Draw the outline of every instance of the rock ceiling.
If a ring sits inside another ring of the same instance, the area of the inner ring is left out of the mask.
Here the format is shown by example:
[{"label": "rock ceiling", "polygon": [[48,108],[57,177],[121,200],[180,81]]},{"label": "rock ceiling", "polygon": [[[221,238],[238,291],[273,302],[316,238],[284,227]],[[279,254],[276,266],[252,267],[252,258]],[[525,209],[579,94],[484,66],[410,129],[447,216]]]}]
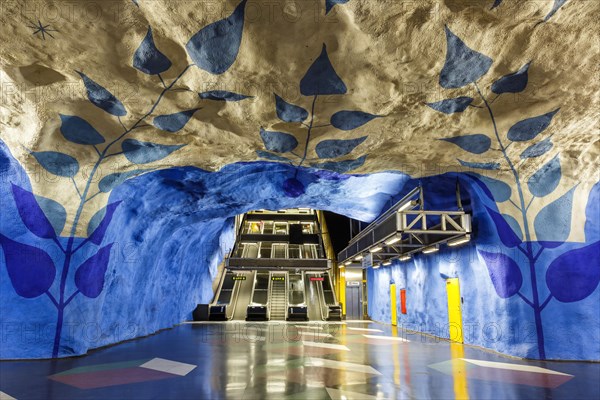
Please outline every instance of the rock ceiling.
[{"label": "rock ceiling", "polygon": [[[109,189],[126,178],[147,170],[189,165],[212,171],[239,161],[267,160],[358,174],[394,170],[416,177],[468,170],[514,182],[515,172],[523,185],[534,172],[559,169],[561,189],[547,198],[550,202],[575,185],[583,198],[598,179],[599,60],[598,20],[599,2],[592,1],[399,1],[320,0],[316,1],[120,1],[98,2],[3,2],[1,66],[2,93],[0,137],[32,176],[37,172],[43,179],[31,179],[34,191],[65,204],[75,203],[70,178],[82,189],[100,154],[107,157],[95,172],[95,184],[106,178],[95,201],[98,208],[105,205]],[[50,164],[61,170],[47,177]]]}]

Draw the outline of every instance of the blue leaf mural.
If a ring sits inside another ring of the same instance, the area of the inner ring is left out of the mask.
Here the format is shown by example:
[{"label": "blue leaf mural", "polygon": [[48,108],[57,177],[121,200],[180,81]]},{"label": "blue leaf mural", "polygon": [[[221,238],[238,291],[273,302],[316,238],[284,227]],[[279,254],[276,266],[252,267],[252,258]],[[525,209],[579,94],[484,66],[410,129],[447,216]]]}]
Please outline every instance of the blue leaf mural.
[{"label": "blue leaf mural", "polygon": [[51,151],[34,152],[32,151],[31,153],[42,167],[54,175],[72,178],[79,172],[79,164],[76,159],[63,153]]},{"label": "blue leaf mural", "polygon": [[77,116],[59,114],[61,119],[61,126],[60,130],[65,139],[78,144],[89,145],[97,145],[105,142],[104,137],[92,126],[84,119]]},{"label": "blue leaf mural", "polygon": [[128,113],[123,105],[113,94],[80,71],[76,71],[82,78],[87,91],[88,98],[91,103],[109,113],[115,116],[124,116]]},{"label": "blue leaf mural", "polygon": [[570,233],[571,225],[572,205],[573,195],[576,187],[574,187],[566,193],[548,205],[541,209],[535,218],[534,223],[534,227],[537,239],[545,247],[551,248],[563,243],[567,240]]},{"label": "blue leaf mural", "polygon": [[202,99],[207,100],[234,102],[244,100],[249,98],[253,98],[253,96],[244,95],[222,90],[215,90],[211,91],[199,93],[199,97]]},{"label": "blue leaf mural", "polygon": [[284,100],[276,94],[274,94],[276,102],[276,112],[279,119],[286,122],[303,122],[308,116],[308,111],[303,108],[289,103]]},{"label": "blue leaf mural", "polygon": [[36,200],[43,212],[53,227],[57,237],[59,236],[65,226],[67,215],[65,208],[59,203],[51,199],[36,195],[35,196]]},{"label": "blue leaf mural", "polygon": [[137,169],[130,171],[110,174],[101,179],[98,185],[100,191],[105,193],[109,192],[117,186],[124,182],[126,180],[130,178],[151,170],[153,169]]},{"label": "blue leaf mural", "polygon": [[345,173],[358,168],[363,165],[366,160],[366,156],[362,156],[357,159],[334,162],[313,163],[309,164],[313,167],[322,169],[329,170],[340,173]]},{"label": "blue leaf mural", "polygon": [[473,99],[474,98],[463,96],[456,98],[443,100],[438,102],[430,103],[426,103],[426,105],[435,110],[447,114],[451,114],[455,113],[462,112],[472,103]]},{"label": "blue leaf mural", "polygon": [[221,74],[225,72],[232,66],[236,59],[238,54],[241,42],[244,24],[244,17],[247,0],[243,0],[229,17],[213,23],[203,28],[199,31],[190,39],[186,45],[186,49],[190,57],[198,67],[212,74]]},{"label": "blue leaf mural", "polygon": [[528,70],[531,63],[527,63],[516,72],[508,75],[503,76],[493,83],[491,87],[492,92],[497,94],[510,93],[517,93],[523,91],[526,87],[528,83]]},{"label": "blue leaf mural", "polygon": [[457,159],[461,165],[465,167],[472,168],[488,170],[496,170],[500,169],[500,164],[495,162],[489,162],[485,163],[473,162],[464,161],[460,159]]},{"label": "blue leaf mural", "polygon": [[546,16],[544,19],[544,22],[548,21],[566,2],[568,0],[554,0],[554,2],[553,6],[551,10]]},{"label": "blue leaf mural", "polygon": [[521,243],[522,241],[521,237],[517,235],[510,225],[502,215],[486,206],[485,207],[488,213],[492,219],[495,225],[500,239],[505,246],[511,248],[515,247]]},{"label": "blue leaf mural", "polygon": [[122,149],[125,156],[131,162],[138,164],[143,164],[161,160],[173,152],[185,146],[186,145],[165,145],[148,142],[143,142],[133,139],[125,139],[122,144]]},{"label": "blue leaf mural", "polygon": [[183,128],[189,121],[195,112],[199,110],[198,108],[188,110],[166,115],[156,116],[153,121],[153,125],[162,130],[173,133],[177,132]]},{"label": "blue leaf mural", "polygon": [[47,292],[53,283],[56,273],[56,269],[53,260],[44,250],[14,241],[5,236],[0,233],[0,244],[3,250],[6,268],[12,285],[18,295],[25,298],[35,298]]},{"label": "blue leaf mural", "polygon": [[537,197],[543,197],[553,192],[558,186],[562,175],[559,155],[557,154],[552,160],[543,166],[528,179],[527,184],[530,192]]},{"label": "blue leaf mural", "polygon": [[519,292],[523,282],[523,276],[517,263],[510,257],[501,253],[495,253],[478,250],[478,251],[484,259],[494,288],[500,298],[509,298]]},{"label": "blue leaf mural", "polygon": [[600,282],[600,242],[596,242],[590,245],[564,253],[552,261],[546,272],[546,282],[551,293],[558,301],[566,303],[574,302],[582,300],[586,298],[594,292]]},{"label": "blue leaf mural", "polygon": [[458,146],[464,150],[474,154],[482,154],[488,151],[491,145],[491,139],[487,135],[481,134],[474,134],[470,135],[467,135],[449,138],[444,138],[439,140],[447,141],[454,144]]},{"label": "blue leaf mural", "polygon": [[440,74],[439,82],[442,87],[447,88],[459,88],[474,82],[487,73],[492,64],[492,59],[471,49],[446,26],[445,28],[447,43],[447,51],[445,64]]},{"label": "blue leaf mural", "polygon": [[302,182],[295,178],[290,178],[283,182],[283,191],[287,197],[296,198],[304,194],[305,192],[305,187]]},{"label": "blue leaf mural", "polygon": [[348,2],[350,0],[326,0],[325,4],[326,6],[326,13],[327,15],[336,4],[344,4]]},{"label": "blue leaf mural", "polygon": [[133,61],[133,66],[137,69],[149,75],[156,75],[166,71],[171,67],[172,63],[163,53],[158,50],[154,42],[152,32],[152,28],[148,27],[147,34],[134,54]]},{"label": "blue leaf mural", "polygon": [[332,125],[336,128],[341,130],[348,131],[352,130],[364,125],[372,120],[382,116],[375,115],[360,111],[353,111],[343,110],[333,114],[330,121]]},{"label": "blue leaf mural", "polygon": [[485,194],[492,200],[496,202],[503,202],[508,200],[512,196],[512,191],[509,185],[499,180],[487,177],[482,175],[476,174],[467,174],[472,179],[483,189]]},{"label": "blue leaf mural", "polygon": [[87,227],[87,236],[89,237],[97,228],[104,218],[106,214],[106,209],[107,207],[105,206],[94,214],[90,220]]},{"label": "blue leaf mural", "polygon": [[93,232],[88,238],[89,241],[97,245],[100,245],[108,228],[112,219],[114,213],[119,205],[120,205],[121,201],[116,201],[106,206],[105,209],[104,215],[101,221]]},{"label": "blue leaf mural", "polygon": [[30,192],[16,185],[11,184],[13,196],[17,209],[22,221],[29,231],[38,237],[47,239],[56,237],[56,233],[55,229],[39,205],[34,195]]},{"label": "blue leaf mural", "polygon": [[270,151],[281,153],[285,153],[291,151],[297,147],[298,143],[297,139],[292,135],[287,133],[275,131],[267,131],[262,128],[260,130],[260,134],[266,149]]},{"label": "blue leaf mural", "polygon": [[520,121],[511,127],[508,132],[508,138],[512,141],[525,141],[533,139],[540,133],[544,131],[550,124],[554,116],[560,109],[560,108],[542,115]]},{"label": "blue leaf mural", "polygon": [[347,87],[338,75],[332,65],[327,54],[326,45],[323,43],[322,51],[318,58],[311,65],[300,83],[300,88],[301,94],[306,96],[327,95],[332,95],[345,94],[347,91]]},{"label": "blue leaf mural", "polygon": [[260,150],[256,150],[256,153],[259,157],[274,161],[291,162],[291,160],[285,157],[279,156],[279,155],[264,151]]},{"label": "blue leaf mural", "polygon": [[521,159],[533,158],[538,157],[546,153],[551,150],[553,145],[549,138],[541,141],[530,146],[523,151],[520,155]]},{"label": "blue leaf mural", "polygon": [[319,158],[335,158],[346,155],[352,152],[355,148],[366,140],[368,136],[366,136],[355,139],[345,140],[324,140],[317,144],[315,150]]},{"label": "blue leaf mural", "polygon": [[74,278],[77,289],[85,296],[89,298],[95,298],[99,296],[102,291],[104,284],[106,271],[110,257],[110,252],[113,244],[112,243],[102,248],[95,254],[82,263],[75,273],[75,277]]},{"label": "blue leaf mural", "polygon": [[505,220],[518,238],[523,238],[524,236],[521,228],[518,222],[515,218],[510,215],[506,214],[501,214],[501,215]]},{"label": "blue leaf mural", "polygon": [[503,0],[495,0],[493,5],[492,5],[491,9],[493,9],[497,7],[501,4]]}]

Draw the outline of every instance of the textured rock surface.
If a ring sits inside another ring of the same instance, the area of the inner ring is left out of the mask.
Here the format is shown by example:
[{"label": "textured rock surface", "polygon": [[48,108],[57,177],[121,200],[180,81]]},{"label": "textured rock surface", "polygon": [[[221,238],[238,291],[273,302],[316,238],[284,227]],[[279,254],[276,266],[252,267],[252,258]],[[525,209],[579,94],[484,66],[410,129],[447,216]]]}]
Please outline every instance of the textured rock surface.
[{"label": "textured rock surface", "polygon": [[[479,237],[474,239],[515,257],[524,282],[522,297],[502,290],[490,306],[504,322],[510,312],[532,322],[531,309],[585,330],[598,327],[598,308],[585,303],[599,298],[595,266],[571,270],[561,255],[598,241],[598,181],[600,100],[598,22],[599,3],[595,1],[537,2],[493,1],[351,1],[326,8],[325,1],[191,1],[21,2],[9,0],[0,4],[1,171],[2,323],[19,332],[23,319],[48,327],[33,344],[15,339],[13,350],[3,344],[1,357],[42,357],[59,355],[80,354],[88,348],[155,331],[181,321],[199,299],[207,300],[215,262],[228,246],[215,243],[218,237],[230,238],[228,217],[248,209],[304,205],[336,211],[364,220],[372,219],[393,197],[401,195],[407,177],[418,178],[458,172],[465,187],[471,191]],[[497,288],[519,279],[506,271],[511,262],[487,268],[479,250],[464,250],[477,256],[478,278],[487,282],[488,289],[477,288],[476,297],[496,296]],[[43,249],[53,259],[57,273],[50,289],[22,272],[28,268],[52,270],[44,255],[38,264],[17,260],[15,242]],[[101,338],[85,342],[63,330],[60,350],[54,341],[57,310],[64,308],[64,324],[102,321]],[[590,338],[582,338],[580,347],[571,351],[548,345],[552,358],[599,358]],[[533,347],[502,340],[500,345],[479,344],[518,355],[535,356]],[[117,259],[126,244],[142,254],[129,264]],[[131,321],[137,329],[123,334],[106,331],[114,323],[123,328]],[[114,242],[110,259],[94,258],[97,250]],[[574,264],[598,255],[595,246],[582,258],[573,252]],[[331,171],[376,175],[344,179]],[[557,289],[558,280],[571,282],[572,294]],[[91,259],[86,273],[75,271],[86,259]],[[433,185],[431,199],[447,196]],[[136,293],[143,300],[120,307]],[[531,282],[531,261],[540,289]],[[557,307],[557,298],[573,300]],[[259,164],[233,164],[261,160]]]}]

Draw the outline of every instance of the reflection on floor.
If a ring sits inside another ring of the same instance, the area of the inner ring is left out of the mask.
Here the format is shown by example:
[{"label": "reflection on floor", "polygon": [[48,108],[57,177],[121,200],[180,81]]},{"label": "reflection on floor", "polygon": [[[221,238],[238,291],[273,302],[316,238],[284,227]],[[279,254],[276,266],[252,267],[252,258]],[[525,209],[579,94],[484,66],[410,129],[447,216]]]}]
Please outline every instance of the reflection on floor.
[{"label": "reflection on floor", "polygon": [[50,361],[5,361],[0,363],[0,399],[232,399],[475,399],[600,399],[600,364],[563,362],[531,362],[511,359],[477,349],[400,331],[388,325],[370,322],[347,321],[340,323],[244,323],[196,323],[184,324],[156,335],[91,352],[88,356]]}]

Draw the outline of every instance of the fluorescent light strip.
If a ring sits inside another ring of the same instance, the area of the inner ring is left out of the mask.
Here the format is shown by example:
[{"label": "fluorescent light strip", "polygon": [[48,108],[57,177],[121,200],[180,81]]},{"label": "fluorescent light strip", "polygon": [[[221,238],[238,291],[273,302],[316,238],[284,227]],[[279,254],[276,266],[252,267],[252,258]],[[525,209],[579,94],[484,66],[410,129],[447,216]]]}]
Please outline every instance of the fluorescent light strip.
[{"label": "fluorescent light strip", "polygon": [[368,250],[372,253],[375,253],[381,251],[383,248],[380,246],[376,246]]},{"label": "fluorescent light strip", "polygon": [[361,255],[357,255],[359,256],[356,256],[354,260],[357,261],[361,261],[363,258],[363,256]]},{"label": "fluorescent light strip", "polygon": [[465,235],[465,236],[455,239],[451,240],[447,242],[448,246],[452,247],[454,246],[458,246],[462,244],[466,243],[470,241],[470,235]]},{"label": "fluorescent light strip", "polygon": [[399,257],[399,260],[402,261],[407,261],[411,259],[411,256],[409,255],[403,255]]},{"label": "fluorescent light strip", "polygon": [[400,241],[401,240],[401,236],[397,235],[399,236],[394,236],[391,238],[385,241],[386,246],[387,245],[391,245],[396,243]]},{"label": "fluorescent light strip", "polygon": [[434,246],[428,247],[422,250],[423,254],[428,254],[433,253],[439,251],[439,247],[436,245]]},{"label": "fluorescent light strip", "polygon": [[384,266],[388,266],[392,264],[392,261],[391,260],[387,260],[383,262],[382,265]]}]

